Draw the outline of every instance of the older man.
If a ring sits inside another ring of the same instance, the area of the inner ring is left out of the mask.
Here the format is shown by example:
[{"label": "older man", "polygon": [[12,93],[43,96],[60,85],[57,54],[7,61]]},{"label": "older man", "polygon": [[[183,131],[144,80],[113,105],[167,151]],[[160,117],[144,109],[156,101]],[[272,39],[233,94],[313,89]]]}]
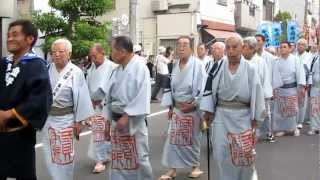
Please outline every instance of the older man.
[{"label": "older man", "polygon": [[225,44],[222,42],[215,42],[211,47],[212,57],[212,61],[209,62],[205,67],[206,71],[208,75],[206,81],[203,92],[203,96],[201,100],[202,105],[203,104],[212,103],[212,97],[211,99],[212,91],[212,79],[214,78],[221,67],[222,66],[225,52]]},{"label": "older man", "polygon": [[162,105],[169,108],[169,129],[163,152],[162,164],[170,169],[158,179],[168,179],[176,177],[176,168],[193,168],[189,176],[193,178],[198,177],[204,173],[199,169],[200,165],[200,149],[201,145],[200,116],[199,105],[202,87],[204,83],[205,71],[203,63],[193,55],[191,38],[183,36],[183,37],[178,38],[178,50],[179,60],[173,64],[173,68],[171,76],[171,81],[165,90],[162,101]]},{"label": "older man", "polygon": [[95,159],[96,164],[93,170],[93,173],[99,173],[105,170],[105,163],[111,160],[109,152],[110,146],[110,140],[108,135],[109,131],[109,121],[103,118],[102,114],[102,101],[105,97],[105,93],[102,89],[106,86],[109,81],[112,71],[115,66],[115,64],[111,61],[105,58],[105,51],[102,45],[98,43],[93,45],[90,51],[90,56],[93,63],[87,72],[87,82],[93,106],[95,112],[95,116],[91,118],[91,122],[90,124],[93,131],[90,145],[88,154],[94,161]]},{"label": "older man", "polygon": [[300,132],[297,128],[298,108],[299,110],[298,101],[298,96],[304,97],[306,92],[305,88],[306,84],[306,80],[305,71],[303,66],[303,62],[298,60],[297,57],[291,54],[290,44],[287,42],[282,42],[280,45],[280,51],[281,57],[274,61],[272,69],[272,84],[274,91],[274,96],[273,119],[273,127],[274,131],[277,131],[276,136],[282,136],[287,132],[291,132],[296,136],[300,136]]},{"label": "older man", "polygon": [[[308,83],[310,91],[310,102],[309,100],[310,106],[310,128],[308,132],[309,135],[313,135],[320,132],[320,55],[318,50],[317,55],[316,54],[313,58],[312,62],[311,62],[309,78],[308,79]],[[320,51],[320,47],[319,45],[319,49]]]},{"label": "older man", "polygon": [[48,114],[52,101],[52,97],[49,77],[45,61],[34,53],[32,49],[38,38],[38,31],[32,23],[28,20],[18,20],[9,24],[7,36],[7,49],[12,54],[0,60],[0,147],[0,180],[5,180],[9,177],[19,180],[36,180],[36,166],[35,153],[36,131],[42,129]]},{"label": "older man", "polygon": [[69,40],[65,39],[59,39],[54,41],[51,48],[51,52],[53,61],[49,68],[49,73],[53,95],[53,103],[49,115],[42,133],[43,139],[45,160],[51,179],[56,180],[73,180],[73,173],[75,153],[74,144],[74,135],[79,139],[80,129],[80,122],[94,115],[94,113],[87,85],[82,70],[75,65],[71,63],[70,59],[72,50],[72,46]]},{"label": "older man", "polygon": [[254,134],[259,122],[263,122],[265,109],[264,98],[264,93],[257,73],[254,68],[247,63],[241,55],[243,42],[241,36],[234,36],[226,39],[226,47],[227,59],[223,60],[223,64],[212,81],[212,103],[205,103],[201,104],[200,109],[204,111],[204,118],[209,124],[213,120],[213,155],[215,167],[212,180],[253,180],[255,175],[255,145]]},{"label": "older man", "polygon": [[199,45],[198,43],[197,50],[197,54],[198,58],[202,61],[204,65],[211,61],[210,59],[211,59],[208,55],[208,49],[207,49],[205,44],[204,43],[200,43]]},{"label": "older man", "polygon": [[107,93],[105,106],[103,111],[106,118],[112,120],[111,125],[112,162],[110,167],[109,176],[109,180],[153,180],[153,174],[149,159],[148,132],[146,120],[146,116],[150,113],[150,108],[151,90],[150,77],[148,69],[139,58],[138,56],[133,54],[133,45],[131,39],[125,36],[119,36],[112,40],[112,49],[111,56],[115,63],[120,65],[113,71],[106,90]]},{"label": "older man", "polygon": [[211,60],[205,64],[205,69],[208,74],[209,72],[212,68],[215,63],[220,63],[223,58],[224,58],[225,52],[225,44],[222,42],[214,42],[216,43],[212,44],[210,48],[211,48]]},{"label": "older man", "polygon": [[[305,71],[305,75],[306,81],[311,67],[312,59],[312,55],[306,51],[308,44],[306,39],[299,39],[297,43],[297,56],[299,60],[300,61],[304,64],[303,65]],[[305,94],[299,94],[298,97],[299,108],[297,120],[297,127],[298,129],[302,129],[306,114],[307,105],[308,97],[308,93],[303,93]]]},{"label": "older man", "polygon": [[253,66],[257,73],[258,73],[261,84],[264,91],[264,96],[266,104],[266,110],[267,116],[263,124],[257,133],[259,134],[257,135],[261,137],[263,136],[267,136],[267,137],[270,142],[274,142],[274,138],[272,134],[272,126],[271,111],[270,106],[271,102],[270,102],[273,95],[273,93],[270,76],[268,67],[266,61],[264,61],[261,57],[256,54],[257,41],[255,37],[247,37],[244,39],[244,43],[242,53],[245,59],[249,64]]}]

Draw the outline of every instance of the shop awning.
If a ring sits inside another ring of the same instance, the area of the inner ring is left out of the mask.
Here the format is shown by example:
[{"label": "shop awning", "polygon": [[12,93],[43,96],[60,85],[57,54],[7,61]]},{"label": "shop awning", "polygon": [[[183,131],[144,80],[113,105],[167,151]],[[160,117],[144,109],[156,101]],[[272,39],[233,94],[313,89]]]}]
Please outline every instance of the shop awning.
[{"label": "shop awning", "polygon": [[227,31],[219,30],[205,29],[205,31],[213,36],[217,39],[225,39],[229,37],[233,36],[237,34],[236,32]]}]

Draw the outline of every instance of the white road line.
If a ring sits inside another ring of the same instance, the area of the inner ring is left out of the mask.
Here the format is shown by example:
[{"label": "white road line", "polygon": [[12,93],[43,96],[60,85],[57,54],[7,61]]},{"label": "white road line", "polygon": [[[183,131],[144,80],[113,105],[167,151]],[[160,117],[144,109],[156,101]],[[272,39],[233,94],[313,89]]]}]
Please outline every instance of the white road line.
[{"label": "white road line", "polygon": [[[168,112],[168,110],[162,110],[164,111],[159,111],[151,114],[147,116],[148,118],[160,115],[161,114]],[[84,136],[88,135],[92,133],[92,131],[85,131],[87,132],[80,133],[81,138],[83,136]],[[36,149],[44,146],[43,145],[42,143],[39,143],[35,145],[35,147]]]}]

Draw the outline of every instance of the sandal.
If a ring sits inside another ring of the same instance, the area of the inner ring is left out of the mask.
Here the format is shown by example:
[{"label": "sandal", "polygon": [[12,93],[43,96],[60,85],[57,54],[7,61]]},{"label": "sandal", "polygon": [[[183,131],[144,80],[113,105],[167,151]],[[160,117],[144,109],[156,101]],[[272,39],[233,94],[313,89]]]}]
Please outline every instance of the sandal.
[{"label": "sandal", "polygon": [[162,176],[157,179],[159,180],[171,180],[176,178],[176,172],[172,173],[173,172],[167,172],[166,174],[160,175]]},{"label": "sandal", "polygon": [[191,178],[197,178],[201,176],[204,172],[199,169],[195,170],[193,170],[189,175],[188,177]]}]

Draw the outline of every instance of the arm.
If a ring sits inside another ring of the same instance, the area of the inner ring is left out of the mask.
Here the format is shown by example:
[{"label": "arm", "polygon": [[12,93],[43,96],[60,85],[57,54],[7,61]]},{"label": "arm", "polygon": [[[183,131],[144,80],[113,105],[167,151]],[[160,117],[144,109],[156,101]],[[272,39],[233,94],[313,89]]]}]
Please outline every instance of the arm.
[{"label": "arm", "polygon": [[26,69],[27,73],[26,82],[26,99],[14,108],[11,111],[16,118],[24,125],[29,125],[36,129],[41,129],[44,125],[50,109],[52,102],[52,95],[50,82],[48,72],[45,63],[40,60],[39,58],[28,63],[28,69]]}]

